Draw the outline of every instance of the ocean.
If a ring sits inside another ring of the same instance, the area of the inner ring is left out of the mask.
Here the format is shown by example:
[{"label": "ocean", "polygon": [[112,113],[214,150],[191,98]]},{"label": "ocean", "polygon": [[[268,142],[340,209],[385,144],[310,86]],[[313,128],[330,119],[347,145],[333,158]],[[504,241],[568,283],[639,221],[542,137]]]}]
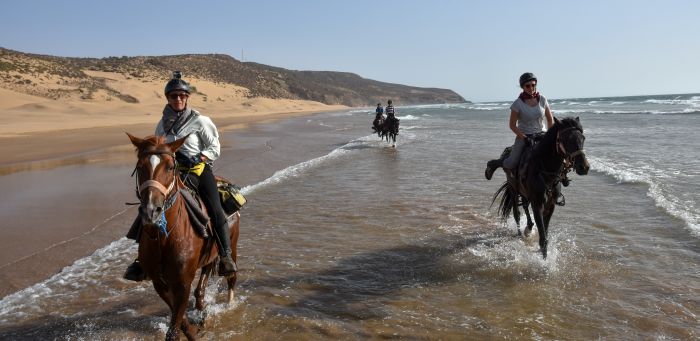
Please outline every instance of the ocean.
[{"label": "ocean", "polygon": [[[570,175],[571,185],[565,188],[566,206],[556,208],[550,226],[549,256],[545,261],[538,251],[537,232],[523,239],[516,238],[513,219],[502,224],[490,204],[493,194],[506,178],[500,169],[491,181],[484,180],[484,165],[512,143],[513,135],[508,128],[509,102],[500,102],[396,107],[401,126],[395,149],[371,133],[372,109],[320,114],[225,133],[222,144],[249,151],[225,157],[214,165],[216,172],[242,184],[249,203],[243,208],[239,249],[239,277],[234,304],[225,305],[224,282],[215,277],[208,289],[207,323],[200,335],[203,339],[535,339],[630,339],[685,340],[699,338],[700,290],[700,156],[695,139],[700,122],[700,94],[550,100],[555,117],[580,117],[586,136],[585,150],[592,169],[587,176]],[[0,338],[92,340],[163,338],[170,314],[149,283],[130,283],[119,278],[136,253],[136,245],[122,237],[81,259],[46,280],[4,297],[0,302]],[[116,208],[99,223],[126,231],[135,211]],[[124,162],[110,172],[130,185],[130,162]],[[268,174],[255,169],[261,162],[276,170]],[[135,200],[130,186],[118,200]],[[101,166],[87,163],[75,167],[86,172]],[[202,316],[190,311],[191,320]]]}]

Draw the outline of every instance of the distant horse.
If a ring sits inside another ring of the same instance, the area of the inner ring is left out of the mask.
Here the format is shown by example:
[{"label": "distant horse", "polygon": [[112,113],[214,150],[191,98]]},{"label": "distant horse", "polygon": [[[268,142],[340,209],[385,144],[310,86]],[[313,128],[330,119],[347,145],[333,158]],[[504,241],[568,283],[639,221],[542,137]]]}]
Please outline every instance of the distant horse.
[{"label": "distant horse", "polygon": [[379,126],[378,134],[382,139],[386,139],[387,142],[391,142],[394,146],[396,143],[396,137],[399,131],[399,124],[400,120],[392,116],[388,116],[383,120]]},{"label": "distant horse", "polygon": [[377,113],[373,122],[373,124],[372,128],[376,134],[380,137],[382,137],[382,128],[381,128],[384,123],[385,119],[382,113]]},{"label": "distant horse", "polygon": [[503,220],[507,219],[511,211],[518,227],[519,235],[520,215],[518,206],[522,204],[527,215],[528,224],[525,234],[529,234],[533,226],[527,206],[531,205],[539,236],[539,244],[543,257],[546,258],[548,241],[547,237],[550,219],[554,211],[556,201],[559,195],[559,183],[564,179],[566,174],[572,168],[580,175],[587,175],[589,167],[583,148],[585,139],[582,126],[578,117],[560,120],[554,118],[555,123],[546,133],[540,142],[532,148],[525,148],[521,157],[520,165],[514,174],[508,174],[508,179],[493,196],[492,204],[500,197],[499,211]]},{"label": "distant horse", "polygon": [[[143,227],[139,240],[139,259],[148,277],[152,279],[154,288],[171,310],[171,319],[165,340],[179,340],[179,329],[184,333],[188,340],[196,339],[197,328],[190,325],[185,314],[187,308],[191,286],[198,269],[202,269],[195,293],[196,309],[203,310],[205,306],[204,299],[207,282],[218,258],[218,250],[213,239],[200,236],[192,227],[181,190],[186,190],[185,186],[178,175],[179,171],[174,152],[185,142],[186,137],[167,144],[162,136],[151,136],[141,139],[127,133],[132,143],[137,149],[138,160],[135,171],[137,175],[137,190],[140,201],[139,213]],[[239,234],[240,213],[236,213],[230,216],[232,259],[237,260],[237,242]],[[236,278],[235,274],[227,279],[228,287],[228,301],[232,300]]]}]

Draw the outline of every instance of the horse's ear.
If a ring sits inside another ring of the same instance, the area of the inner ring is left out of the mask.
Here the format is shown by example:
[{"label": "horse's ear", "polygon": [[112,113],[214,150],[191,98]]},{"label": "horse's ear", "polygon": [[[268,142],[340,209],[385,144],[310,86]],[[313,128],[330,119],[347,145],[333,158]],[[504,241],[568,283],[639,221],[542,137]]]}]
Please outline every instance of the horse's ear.
[{"label": "horse's ear", "polygon": [[171,150],[174,153],[181,147],[189,136],[189,133],[188,135],[184,137],[167,144],[167,145]]},{"label": "horse's ear", "polygon": [[127,132],[124,132],[127,134],[133,145],[137,147],[137,148],[140,147],[144,140],[139,138],[132,135]]},{"label": "horse's ear", "polygon": [[576,122],[579,122],[580,123],[579,117],[578,116],[575,118]]},{"label": "horse's ear", "polygon": [[553,116],[554,122],[556,124],[561,124],[561,121],[555,116]]}]

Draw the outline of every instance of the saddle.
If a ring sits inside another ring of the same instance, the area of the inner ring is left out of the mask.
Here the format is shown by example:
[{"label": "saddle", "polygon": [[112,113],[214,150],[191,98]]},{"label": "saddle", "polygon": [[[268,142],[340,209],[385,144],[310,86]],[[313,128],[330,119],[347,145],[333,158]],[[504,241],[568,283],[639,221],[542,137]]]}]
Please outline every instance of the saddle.
[{"label": "saddle", "polygon": [[[209,217],[204,204],[197,191],[198,184],[195,177],[188,176],[192,169],[185,168],[180,174],[181,179],[186,187],[179,190],[178,195],[182,196],[192,227],[202,238],[206,239],[213,235]],[[239,211],[241,207],[245,205],[247,201],[241,192],[239,187],[224,178],[216,176],[217,186],[221,203],[228,220],[232,219],[234,214]],[[126,236],[128,239],[139,240],[141,232],[141,219],[137,216],[131,226]]]},{"label": "saddle", "polygon": [[[535,146],[541,141],[545,134],[546,133],[536,133],[527,135],[529,143],[527,143],[522,152],[518,164],[507,177],[508,181],[514,188],[518,188],[520,183],[524,183],[527,176],[527,170],[530,160],[530,156]],[[509,156],[513,147],[511,146],[505,148],[501,155],[501,159],[503,160]]]},{"label": "saddle", "polygon": [[[531,160],[531,155],[536,145],[541,141],[545,134],[545,132],[527,135],[529,143],[527,143],[521,154],[518,166],[512,171],[512,175],[507,172],[507,180],[513,188],[520,188],[520,185],[525,183],[528,175],[527,170]],[[566,186],[568,186],[568,179],[565,172],[559,181],[554,184],[557,189],[558,196],[556,199],[555,203],[560,206],[565,206],[565,199],[561,191],[560,182]],[[500,157],[504,158],[509,157],[512,147],[506,147]],[[552,195],[552,187],[547,190],[548,195]]]}]

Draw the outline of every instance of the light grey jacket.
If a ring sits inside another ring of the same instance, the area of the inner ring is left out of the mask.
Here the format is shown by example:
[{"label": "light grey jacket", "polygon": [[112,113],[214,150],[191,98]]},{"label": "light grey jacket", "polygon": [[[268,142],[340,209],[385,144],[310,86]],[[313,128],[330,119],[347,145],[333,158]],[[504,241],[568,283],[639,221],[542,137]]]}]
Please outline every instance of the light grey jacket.
[{"label": "light grey jacket", "polygon": [[158,124],[155,131],[155,135],[165,135],[168,143],[184,137],[189,134],[189,136],[178,152],[183,154],[189,158],[195,157],[201,154],[205,156],[211,161],[217,160],[220,155],[220,148],[219,135],[216,127],[210,118],[199,114],[196,110],[192,109],[192,117],[186,120],[184,125],[177,130],[166,133],[163,126],[163,120],[161,119]]}]

